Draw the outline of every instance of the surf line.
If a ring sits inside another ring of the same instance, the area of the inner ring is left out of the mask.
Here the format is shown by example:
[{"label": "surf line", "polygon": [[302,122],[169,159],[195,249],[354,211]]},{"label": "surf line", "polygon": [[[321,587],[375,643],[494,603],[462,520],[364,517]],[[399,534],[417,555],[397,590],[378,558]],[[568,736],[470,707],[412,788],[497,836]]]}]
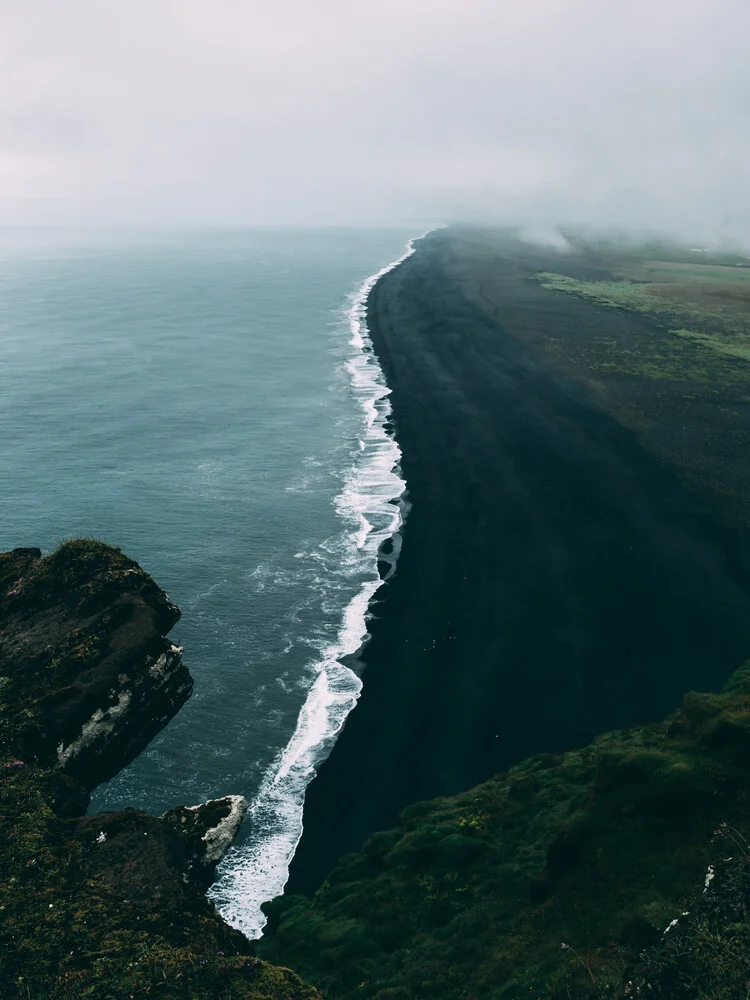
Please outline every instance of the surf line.
[{"label": "surf line", "polygon": [[[315,678],[302,707],[292,737],[265,774],[245,820],[251,830],[248,840],[228,852],[217,870],[217,880],[207,893],[226,921],[252,940],[260,937],[267,920],[260,907],[283,892],[291,862],[303,832],[303,808],[306,788],[331,750],[349,712],[354,708],[363,686],[360,677],[340,660],[357,652],[367,639],[367,609],[374,594],[393,571],[400,547],[400,532],[407,510],[400,467],[401,451],[390,429],[390,392],[370,339],[366,318],[368,298],[376,283],[410,257],[425,234],[410,240],[401,256],[364,281],[348,301],[346,310],[353,351],[346,363],[351,388],[365,415],[357,455],[334,505],[346,526],[354,553],[367,562],[366,578],[344,611],[342,624],[335,642],[322,650],[315,667]],[[378,561],[388,564],[387,572],[380,575]],[[383,554],[385,542],[390,542],[390,552]]]}]

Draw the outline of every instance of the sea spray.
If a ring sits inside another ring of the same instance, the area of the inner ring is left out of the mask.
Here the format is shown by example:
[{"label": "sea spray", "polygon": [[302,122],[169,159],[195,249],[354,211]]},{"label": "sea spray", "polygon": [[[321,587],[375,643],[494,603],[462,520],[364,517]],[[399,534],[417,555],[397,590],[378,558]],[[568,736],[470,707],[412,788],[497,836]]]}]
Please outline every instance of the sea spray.
[{"label": "sea spray", "polygon": [[[403,496],[406,485],[400,474],[400,448],[386,427],[390,416],[389,390],[372,347],[366,323],[367,299],[376,282],[414,253],[416,239],[409,242],[403,255],[367,279],[349,301],[347,312],[353,354],[346,362],[351,388],[363,411],[363,422],[355,460],[336,499],[336,509],[345,524],[345,536],[348,559],[367,560],[367,571],[360,590],[347,606],[336,642],[323,648],[313,667],[313,680],[290,741],[265,774],[247,815],[248,839],[231,849],[219,868],[216,881],[208,893],[226,920],[252,940],[260,936],[266,921],[260,905],[281,894],[288,878],[289,866],[301,836],[305,790],[326,757],[360,693],[363,684],[356,673],[340,661],[358,651],[367,638],[367,610],[372,596],[394,569],[406,507]],[[382,573],[378,570],[379,559],[389,567]],[[384,556],[384,543],[391,540],[390,551]]]}]

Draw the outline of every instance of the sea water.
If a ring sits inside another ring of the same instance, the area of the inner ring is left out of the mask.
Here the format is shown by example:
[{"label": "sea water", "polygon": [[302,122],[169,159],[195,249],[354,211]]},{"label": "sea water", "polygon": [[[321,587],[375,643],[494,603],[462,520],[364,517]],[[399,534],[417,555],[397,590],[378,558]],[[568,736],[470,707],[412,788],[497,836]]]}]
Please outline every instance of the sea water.
[{"label": "sea water", "polygon": [[386,539],[394,561],[404,509],[398,445],[387,432],[388,390],[366,334],[365,299],[376,277],[412,251],[407,232],[357,230],[95,235],[54,231],[0,232],[0,507],[0,549],[33,544],[47,552],[64,538],[80,534],[105,538],[142,564],[183,611],[171,638],[180,645],[195,682],[194,697],[136,761],[94,794],[92,811],[135,806],[153,812],[230,793],[244,794],[252,804],[240,838],[222,865],[210,894],[229,921],[251,937],[260,934],[264,921],[259,905],[281,892],[301,829],[303,792],[356,700],[362,683],[341,658],[356,651],[366,636],[367,604],[381,582],[376,559]]}]

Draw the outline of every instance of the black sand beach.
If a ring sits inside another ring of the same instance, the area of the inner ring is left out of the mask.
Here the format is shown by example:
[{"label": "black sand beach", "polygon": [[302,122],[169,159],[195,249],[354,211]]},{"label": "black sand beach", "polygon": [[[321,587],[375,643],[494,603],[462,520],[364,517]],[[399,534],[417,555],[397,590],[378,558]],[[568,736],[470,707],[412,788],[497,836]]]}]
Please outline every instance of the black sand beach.
[{"label": "black sand beach", "polygon": [[[372,339],[392,390],[393,418],[412,506],[396,575],[380,590],[363,655],[364,692],[326,764],[308,790],[303,835],[292,869],[289,891],[314,890],[340,854],[358,847],[367,835],[392,823],[401,809],[421,799],[457,792],[530,755],[580,746],[602,731],[663,718],[688,689],[716,689],[750,654],[750,574],[747,530],[726,515],[721,496],[693,489],[676,464],[665,460],[674,429],[664,425],[664,449],[658,446],[658,421],[649,440],[615,418],[606,393],[578,378],[545,347],[545,342],[572,342],[607,323],[614,335],[647,334],[651,319],[601,307],[540,287],[532,273],[557,270],[554,252],[511,242],[489,254],[470,235],[448,230],[429,235],[410,259],[375,285],[367,310]],[[598,272],[595,260],[579,260],[581,275]],[[728,462],[726,492],[737,491]],[[636,379],[628,391],[642,406]]]}]

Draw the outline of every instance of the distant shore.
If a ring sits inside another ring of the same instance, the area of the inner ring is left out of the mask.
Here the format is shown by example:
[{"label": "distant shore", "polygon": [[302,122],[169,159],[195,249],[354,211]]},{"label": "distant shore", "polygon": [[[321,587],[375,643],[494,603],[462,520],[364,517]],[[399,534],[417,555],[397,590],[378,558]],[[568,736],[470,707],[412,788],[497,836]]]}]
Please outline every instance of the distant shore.
[{"label": "distant shore", "polygon": [[[368,303],[368,327],[392,394],[393,419],[411,506],[396,574],[379,593],[362,658],[364,690],[331,755],[307,791],[303,835],[292,869],[289,891],[314,890],[340,854],[359,847],[366,835],[391,825],[401,809],[421,799],[457,792],[536,752],[556,752],[584,744],[599,732],[662,718],[688,689],[716,689],[750,654],[750,574],[747,531],[725,524],[717,510],[603,406],[600,394],[556,365],[536,342],[540,337],[563,342],[606,322],[622,333],[651,321],[542,289],[532,275],[558,269],[555,252],[509,241],[492,244],[456,230],[441,230],[421,240],[414,255],[375,284]],[[583,275],[598,265],[583,259],[577,265]]]}]

